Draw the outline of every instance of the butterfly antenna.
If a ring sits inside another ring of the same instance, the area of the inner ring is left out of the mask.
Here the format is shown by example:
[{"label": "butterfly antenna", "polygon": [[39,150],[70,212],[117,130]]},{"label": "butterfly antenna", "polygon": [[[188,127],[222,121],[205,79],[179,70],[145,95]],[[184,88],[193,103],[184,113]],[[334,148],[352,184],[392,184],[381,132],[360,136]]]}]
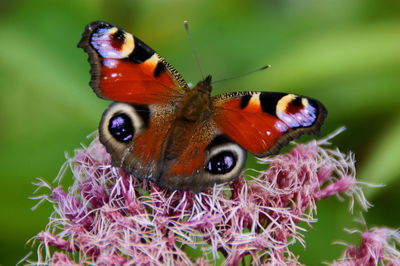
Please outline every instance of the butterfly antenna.
[{"label": "butterfly antenna", "polygon": [[188,41],[189,41],[192,52],[192,53],[194,56],[201,75],[203,80],[204,78],[204,76],[197,53],[195,49],[194,43],[193,43],[189,29],[189,25],[187,20],[184,21],[185,30],[187,34]]},{"label": "butterfly antenna", "polygon": [[267,69],[271,68],[271,65],[266,65],[264,66],[259,68],[251,71],[247,72],[234,76],[227,78],[222,79],[212,82],[212,84],[213,84],[229,80],[235,79],[241,77],[246,76],[253,73]]}]

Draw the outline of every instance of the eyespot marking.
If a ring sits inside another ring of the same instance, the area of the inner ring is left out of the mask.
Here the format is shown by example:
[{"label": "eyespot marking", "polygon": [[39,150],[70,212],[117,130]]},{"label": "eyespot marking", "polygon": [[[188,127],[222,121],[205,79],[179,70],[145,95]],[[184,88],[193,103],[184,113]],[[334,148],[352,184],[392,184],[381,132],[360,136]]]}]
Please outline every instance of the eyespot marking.
[{"label": "eyespot marking", "polygon": [[119,114],[117,112],[110,120],[108,125],[108,129],[110,133],[117,141],[125,143],[130,142],[133,138],[135,132],[134,127],[131,120],[128,115],[127,115],[123,113]]},{"label": "eyespot marking", "polygon": [[206,175],[205,176],[208,182],[215,182],[220,183],[229,181],[240,174],[240,172],[244,166],[246,159],[247,155],[245,150],[237,144],[233,142],[223,135],[219,135],[214,137],[213,141],[208,145],[207,150],[208,155],[205,161],[204,170]]},{"label": "eyespot marking", "polygon": [[[317,119],[317,114],[318,110],[313,106],[309,102],[307,98],[302,97],[291,94],[288,94],[280,99],[277,106],[276,111],[278,117],[290,128],[304,127],[308,127],[313,125]],[[277,125],[279,129],[283,130],[285,128],[281,125]]]},{"label": "eyespot marking", "polygon": [[210,158],[205,168],[209,173],[214,174],[222,175],[228,173],[235,167],[237,160],[237,159],[234,154],[230,151],[223,151],[219,153]]},{"label": "eyespot marking", "polygon": [[117,27],[104,26],[96,29],[92,34],[90,41],[91,44],[100,56],[104,58],[115,59],[127,58],[131,54],[135,47],[134,39],[131,34],[117,28]]},{"label": "eyespot marking", "polygon": [[288,94],[284,96],[278,101],[278,102],[276,106],[276,114],[281,113],[286,111],[286,109],[291,102],[296,99],[296,96],[293,94]]}]

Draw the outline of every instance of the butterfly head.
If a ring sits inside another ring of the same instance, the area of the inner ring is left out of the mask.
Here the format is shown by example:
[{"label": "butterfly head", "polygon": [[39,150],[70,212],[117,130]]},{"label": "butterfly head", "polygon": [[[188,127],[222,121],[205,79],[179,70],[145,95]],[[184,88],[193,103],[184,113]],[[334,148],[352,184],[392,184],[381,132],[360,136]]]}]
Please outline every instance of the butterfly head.
[{"label": "butterfly head", "polygon": [[212,83],[212,77],[213,76],[209,75],[201,81],[195,86],[195,90],[205,93],[210,94],[212,90],[211,81]]}]

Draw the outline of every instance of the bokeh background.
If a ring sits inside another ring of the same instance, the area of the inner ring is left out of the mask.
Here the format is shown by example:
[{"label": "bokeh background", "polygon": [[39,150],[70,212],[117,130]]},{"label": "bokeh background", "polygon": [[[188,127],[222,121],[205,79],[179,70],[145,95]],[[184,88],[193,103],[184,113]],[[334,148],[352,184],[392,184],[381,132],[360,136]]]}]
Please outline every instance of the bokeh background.
[{"label": "bokeh background", "polygon": [[[38,202],[30,199],[35,188],[32,184],[37,176],[53,181],[65,159],[65,152],[71,153],[83,143],[88,143],[86,136],[95,131],[101,114],[108,103],[96,97],[88,85],[89,78],[87,56],[76,46],[86,24],[95,20],[106,20],[122,26],[138,36],[162,55],[181,72],[188,82],[196,83],[200,78],[200,72],[194,60],[183,25],[184,20],[189,20],[193,41],[204,72],[213,74],[215,79],[226,78],[268,64],[273,65],[272,69],[236,79],[216,84],[214,92],[241,90],[260,90],[293,92],[317,98],[326,105],[329,115],[322,131],[323,136],[343,125],[347,127],[346,131],[334,139],[334,145],[345,151],[353,151],[356,157],[359,180],[385,185],[384,189],[366,189],[367,197],[375,206],[363,215],[370,226],[386,225],[395,228],[400,227],[400,2],[396,0],[208,0],[195,1],[171,0],[122,1],[90,0],[49,1],[43,0],[0,0],[0,214],[0,264],[13,265],[31,250],[26,241],[43,229],[52,210],[50,204],[44,204],[34,211],[30,209]],[[318,222],[305,234],[307,247],[294,246],[303,263],[313,265],[339,257],[344,247],[332,245],[335,240],[357,241],[357,237],[348,236],[342,229],[355,227],[354,217],[359,217],[358,209],[352,216],[348,211],[348,202],[331,199],[319,203]]]}]

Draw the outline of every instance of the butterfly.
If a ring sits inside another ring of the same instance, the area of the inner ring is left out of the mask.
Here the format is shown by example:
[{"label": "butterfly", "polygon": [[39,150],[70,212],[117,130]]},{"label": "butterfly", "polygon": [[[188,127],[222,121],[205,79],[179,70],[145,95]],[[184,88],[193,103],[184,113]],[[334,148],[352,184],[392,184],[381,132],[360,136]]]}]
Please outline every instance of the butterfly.
[{"label": "butterfly", "polygon": [[246,162],[247,151],[258,157],[263,157],[275,154],[290,141],[304,134],[318,134],[321,126],[327,114],[325,107],[318,101],[311,98],[288,93],[268,92],[234,92],[211,96],[212,86],[212,77],[208,76],[191,88],[175,68],[142,41],[120,27],[100,20],[87,25],[78,46],[88,54],[91,67],[91,78],[90,85],[98,97],[113,101],[103,113],[99,127],[99,139],[111,155],[113,165],[122,168],[136,177],[148,179],[172,190],[190,190],[198,192],[216,183],[227,183],[239,176]]}]

